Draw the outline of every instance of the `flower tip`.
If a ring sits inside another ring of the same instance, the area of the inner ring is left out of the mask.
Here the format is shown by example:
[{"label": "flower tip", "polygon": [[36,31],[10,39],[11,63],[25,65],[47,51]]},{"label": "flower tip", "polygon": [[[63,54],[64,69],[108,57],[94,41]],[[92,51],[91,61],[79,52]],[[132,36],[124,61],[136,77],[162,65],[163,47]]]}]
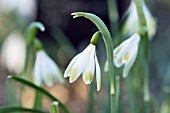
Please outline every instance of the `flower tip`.
[{"label": "flower tip", "polygon": [[84,82],[86,83],[84,84],[91,84],[91,81],[89,80]]},{"label": "flower tip", "polygon": [[97,90],[98,92],[100,89],[100,87],[98,87]]},{"label": "flower tip", "polygon": [[70,84],[71,82],[72,84],[75,80],[71,77],[69,79]]},{"label": "flower tip", "polygon": [[70,74],[68,74],[64,73],[64,78],[66,78],[70,76]]}]

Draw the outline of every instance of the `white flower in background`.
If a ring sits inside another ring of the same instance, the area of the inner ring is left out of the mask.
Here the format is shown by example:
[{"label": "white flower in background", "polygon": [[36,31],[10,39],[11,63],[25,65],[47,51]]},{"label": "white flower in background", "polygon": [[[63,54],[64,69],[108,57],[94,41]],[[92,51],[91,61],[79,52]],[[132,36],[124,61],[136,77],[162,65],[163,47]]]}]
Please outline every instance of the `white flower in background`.
[{"label": "white flower in background", "polygon": [[73,83],[82,73],[83,82],[84,80],[85,84],[90,84],[92,82],[94,75],[95,74],[96,74],[97,90],[98,91],[100,90],[101,84],[101,75],[100,68],[97,57],[95,51],[96,46],[92,44],[89,44],[89,45],[85,50],[74,57],[68,66],[64,74],[64,77],[70,77],[69,79],[70,83]]},{"label": "white flower in background", "polygon": [[[128,16],[125,21],[125,23],[123,27],[123,33],[126,35],[132,35],[134,33],[138,32],[139,28],[138,21],[138,17],[137,8],[135,2],[132,0],[129,8],[126,13],[127,17]],[[155,35],[156,31],[156,22],[154,18],[145,4],[143,0],[143,11],[146,19],[147,29],[148,29],[149,39],[151,40],[154,35]]]},{"label": "white flower in background", "polygon": [[37,85],[41,85],[43,81],[47,86],[53,86],[54,82],[56,81],[62,83],[64,83],[65,82],[63,76],[62,72],[61,71],[54,61],[46,54],[44,50],[39,50],[38,52],[37,50],[36,57],[34,67],[33,76],[34,74],[34,80]]},{"label": "white flower in background", "polygon": [[140,43],[140,38],[139,34],[136,33],[134,34],[128,39],[123,42],[116,48],[115,47],[114,54],[114,65],[118,68],[124,65],[123,73],[123,77],[126,77],[128,74],[130,69],[134,63],[136,59],[138,51],[139,41]]},{"label": "white flower in background", "polygon": [[27,17],[31,18],[30,17],[34,19],[35,18],[36,10],[36,0],[0,0],[0,6],[1,6],[3,11],[8,12],[15,11],[22,16]]},{"label": "white flower in background", "polygon": [[21,74],[21,72],[23,68],[25,60],[25,47],[26,45],[22,34],[18,32],[13,32],[12,34],[11,32],[4,42],[2,46],[1,55],[1,61],[2,65],[3,65],[11,72],[13,72],[17,74]]}]

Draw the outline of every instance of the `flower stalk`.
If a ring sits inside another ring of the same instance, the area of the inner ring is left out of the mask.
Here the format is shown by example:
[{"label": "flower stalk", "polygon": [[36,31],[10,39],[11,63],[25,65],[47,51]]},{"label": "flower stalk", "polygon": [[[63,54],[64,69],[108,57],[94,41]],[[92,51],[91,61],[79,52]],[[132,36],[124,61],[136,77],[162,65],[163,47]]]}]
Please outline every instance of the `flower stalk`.
[{"label": "flower stalk", "polygon": [[23,71],[22,76],[25,78],[28,73],[29,67],[30,64],[31,66],[31,63],[29,63],[31,59],[33,56],[31,53],[32,53],[33,47],[32,48],[34,40],[34,39],[38,30],[45,31],[45,28],[43,24],[39,22],[34,22],[32,23],[27,27],[25,35],[26,45],[26,53],[25,57],[26,55],[25,63]]},{"label": "flower stalk", "polygon": [[145,28],[147,28],[146,25],[146,19],[144,15],[143,8],[142,6],[144,1],[142,0],[135,0],[135,1],[137,8],[138,15],[139,19],[139,23],[138,23],[140,27],[139,32],[141,36],[141,40],[140,47],[139,47],[141,51],[140,52],[140,57],[143,58],[144,58],[144,62],[140,62],[143,64],[141,64],[143,68],[144,74],[144,79],[143,83],[144,81],[143,85],[144,84],[143,88],[144,94],[143,100],[144,98],[144,105],[146,113],[149,113],[149,107],[148,105],[150,100],[149,87],[149,76],[148,78],[149,74],[149,44],[148,29]]}]

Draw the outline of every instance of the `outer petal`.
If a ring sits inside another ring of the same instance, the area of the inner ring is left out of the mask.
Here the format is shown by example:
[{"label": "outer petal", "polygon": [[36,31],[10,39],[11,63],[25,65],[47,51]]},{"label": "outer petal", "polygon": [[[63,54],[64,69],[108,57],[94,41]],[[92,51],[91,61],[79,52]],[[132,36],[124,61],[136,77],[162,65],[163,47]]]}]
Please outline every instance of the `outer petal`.
[{"label": "outer petal", "polygon": [[89,59],[90,53],[92,49],[92,47],[94,46],[90,45],[81,53],[80,54],[79,58],[77,59],[72,68],[70,71],[71,71],[70,74],[70,78],[69,79],[70,83],[74,82],[80,75],[85,69],[87,66]]},{"label": "outer petal", "polygon": [[133,36],[131,39],[131,37],[127,39],[123,42],[117,47],[115,48],[114,53],[114,65],[119,68],[120,67],[124,64],[123,59],[123,58],[126,53],[128,47],[134,39]]},{"label": "outer petal", "polygon": [[64,73],[64,76],[65,78],[70,76],[71,71],[73,67],[73,66],[77,60],[80,56],[82,54],[79,54],[75,56],[69,64]]},{"label": "outer petal", "polygon": [[95,66],[94,53],[95,55],[95,45],[92,51],[91,49],[91,51],[88,63],[86,68],[84,72],[83,73],[82,78],[83,76],[83,82],[84,80],[85,84],[90,84],[92,81],[94,76]]},{"label": "outer petal", "polygon": [[63,76],[63,75],[60,69],[54,61],[45,53],[44,55],[44,59],[46,63],[45,67],[47,67],[45,68],[49,70],[47,70],[48,72],[46,73],[50,73],[48,74],[52,77],[53,81],[57,81],[61,83],[64,83],[65,82]]},{"label": "outer petal", "polygon": [[106,60],[104,67],[104,72],[108,72],[109,71],[108,60]]},{"label": "outer petal", "polygon": [[126,77],[128,75],[129,71],[134,63],[136,59],[138,50],[138,45],[137,45],[131,49],[128,54],[130,55],[129,58],[128,62],[126,62],[124,68],[123,73],[123,77]]},{"label": "outer petal", "polygon": [[[54,77],[53,73],[55,72],[55,69],[53,67],[53,62],[52,64],[50,60],[49,62],[49,57],[47,55],[43,50],[41,53],[41,60],[42,58],[41,63],[41,71],[40,69],[42,78],[46,85],[50,87],[51,86],[54,84],[54,78],[53,75]],[[56,73],[55,74],[56,76]]]},{"label": "outer petal", "polygon": [[38,54],[37,52],[36,57],[34,68],[33,73],[34,76],[33,76],[35,84],[38,84],[36,85],[40,86],[42,82],[41,73],[40,74],[41,70],[40,68],[41,64],[41,60],[42,59],[38,58]]},{"label": "outer petal", "polygon": [[125,63],[130,62],[128,61],[132,58],[130,57],[133,57],[134,54],[137,54],[138,46],[140,39],[140,38],[139,34],[136,33],[134,34],[130,37],[131,39],[131,41],[126,48],[126,50],[123,55],[123,63]]},{"label": "outer petal", "polygon": [[149,39],[151,40],[154,35],[155,35],[156,31],[156,26],[157,28],[155,20],[152,15],[151,13],[145,4],[144,2],[143,4],[143,8],[146,19],[148,31],[150,32],[148,32],[149,34]]},{"label": "outer petal", "polygon": [[66,83],[65,82],[62,71],[60,69],[56,64],[57,77],[58,78],[56,78],[58,82],[62,83]]},{"label": "outer petal", "polygon": [[101,87],[101,73],[99,63],[96,55],[95,53],[95,57],[96,69],[96,77],[97,87],[97,91],[99,91]]},{"label": "outer petal", "polygon": [[138,19],[136,5],[134,1],[132,0],[130,4],[129,8],[126,14],[128,16],[126,22],[125,21],[125,26],[123,27],[123,31],[125,35],[126,36],[130,35],[137,31],[138,31],[138,26],[137,22],[138,24]]}]

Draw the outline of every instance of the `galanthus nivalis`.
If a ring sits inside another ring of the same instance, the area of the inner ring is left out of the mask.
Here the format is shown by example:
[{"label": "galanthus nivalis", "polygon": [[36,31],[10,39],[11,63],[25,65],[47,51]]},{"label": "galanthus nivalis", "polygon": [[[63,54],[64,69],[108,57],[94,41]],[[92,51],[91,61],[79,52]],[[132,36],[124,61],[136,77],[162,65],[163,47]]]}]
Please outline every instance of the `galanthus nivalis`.
[{"label": "galanthus nivalis", "polygon": [[33,74],[34,76],[34,80],[37,85],[41,85],[43,81],[47,86],[51,86],[53,85],[55,81],[57,81],[61,83],[64,83],[64,80],[62,76],[63,76],[61,71],[54,61],[44,52],[46,51],[41,50],[37,51],[36,56],[36,58],[34,68]]},{"label": "galanthus nivalis", "polygon": [[[137,10],[136,3],[132,0],[128,10],[127,10],[126,14],[127,18],[126,16],[123,28],[123,32],[122,33],[127,36],[134,34],[132,33],[138,32],[139,29],[138,20],[139,22]],[[153,16],[152,15],[144,2],[143,0],[143,10],[146,21],[147,28],[150,41],[155,34],[156,32],[156,22]]]},{"label": "galanthus nivalis", "polygon": [[95,74],[96,74],[97,90],[98,91],[100,90],[101,84],[101,75],[100,68],[96,54],[95,50],[96,46],[92,44],[89,44],[85,50],[74,57],[68,66],[64,74],[64,77],[70,77],[69,80],[70,83],[73,83],[82,73],[82,77],[85,84],[90,84],[92,82],[94,75]]},{"label": "galanthus nivalis", "polygon": [[115,48],[114,53],[114,65],[118,68],[124,65],[123,73],[123,77],[126,77],[128,74],[130,69],[134,63],[136,59],[138,51],[138,48],[140,40],[140,35],[136,33],[134,34],[129,38],[123,42],[117,47]]}]

